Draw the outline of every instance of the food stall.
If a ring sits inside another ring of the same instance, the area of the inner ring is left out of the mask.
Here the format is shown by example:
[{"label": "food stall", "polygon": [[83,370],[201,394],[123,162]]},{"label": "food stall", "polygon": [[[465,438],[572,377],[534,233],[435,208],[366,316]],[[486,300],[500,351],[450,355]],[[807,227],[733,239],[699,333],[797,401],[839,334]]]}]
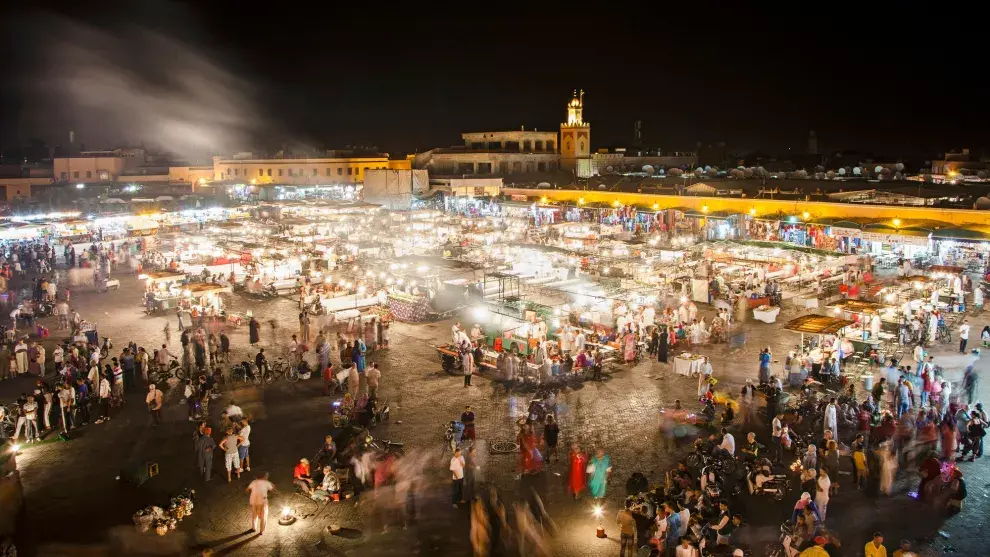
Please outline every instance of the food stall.
[{"label": "food stall", "polygon": [[143,301],[147,313],[156,313],[178,308],[181,300],[183,286],[188,280],[187,274],[169,271],[147,272],[138,277],[146,281],[146,290]]}]

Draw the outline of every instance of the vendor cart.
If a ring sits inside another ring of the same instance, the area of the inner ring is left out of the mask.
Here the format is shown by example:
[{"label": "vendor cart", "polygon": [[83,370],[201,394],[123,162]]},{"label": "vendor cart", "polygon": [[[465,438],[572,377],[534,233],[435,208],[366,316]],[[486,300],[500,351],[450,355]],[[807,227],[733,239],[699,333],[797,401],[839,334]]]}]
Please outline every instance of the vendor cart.
[{"label": "vendor cart", "polygon": [[435,346],[442,368],[447,373],[453,375],[463,375],[463,364],[459,353],[451,347],[447,346]]}]

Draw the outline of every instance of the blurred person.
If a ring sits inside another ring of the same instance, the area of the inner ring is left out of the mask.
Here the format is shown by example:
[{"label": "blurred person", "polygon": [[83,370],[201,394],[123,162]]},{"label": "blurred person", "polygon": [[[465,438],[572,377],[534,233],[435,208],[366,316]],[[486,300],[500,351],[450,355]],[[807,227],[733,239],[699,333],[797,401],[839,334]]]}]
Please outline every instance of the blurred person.
[{"label": "blurred person", "polygon": [[268,472],[263,472],[257,476],[257,478],[251,482],[245,491],[250,493],[249,502],[251,509],[251,531],[258,531],[259,535],[263,535],[267,524],[268,506],[268,494],[276,490],[275,486],[268,480]]}]

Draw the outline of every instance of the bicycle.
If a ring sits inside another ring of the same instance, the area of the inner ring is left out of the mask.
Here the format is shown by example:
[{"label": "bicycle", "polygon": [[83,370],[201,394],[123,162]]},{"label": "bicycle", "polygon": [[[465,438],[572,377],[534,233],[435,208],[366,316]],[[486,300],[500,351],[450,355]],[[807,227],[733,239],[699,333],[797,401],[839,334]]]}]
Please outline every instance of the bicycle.
[{"label": "bicycle", "polygon": [[185,371],[174,356],[169,363],[164,365],[154,363],[148,373],[148,378],[150,382],[155,383],[163,382],[174,376],[180,380],[184,380],[186,376]]},{"label": "bicycle", "polygon": [[942,343],[952,343],[952,337],[950,329],[943,323],[940,323],[937,328],[936,333],[936,340]]},{"label": "bicycle", "polygon": [[298,369],[293,365],[289,365],[282,357],[278,357],[275,361],[270,364],[264,375],[264,380],[266,384],[272,384],[281,377],[284,376],[290,382],[295,382],[299,380],[299,376]]}]

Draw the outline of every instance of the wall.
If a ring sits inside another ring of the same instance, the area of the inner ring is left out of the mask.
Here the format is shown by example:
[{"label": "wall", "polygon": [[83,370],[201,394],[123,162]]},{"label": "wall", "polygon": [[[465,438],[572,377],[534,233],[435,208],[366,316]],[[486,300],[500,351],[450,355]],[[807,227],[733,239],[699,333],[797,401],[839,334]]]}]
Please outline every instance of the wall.
[{"label": "wall", "polygon": [[[554,153],[501,153],[497,152],[447,153],[434,153],[427,157],[421,158],[417,156],[416,165],[430,170],[431,174],[438,175],[495,175],[504,176],[509,174],[531,172],[549,172],[559,168],[559,156]],[[479,165],[490,165],[490,172],[484,172],[485,167]],[[543,169],[539,168],[542,162]]]},{"label": "wall", "polygon": [[502,188],[503,182],[501,178],[455,178],[450,180],[450,187],[452,195],[456,196],[477,197],[489,197],[498,195]]},{"label": "wall", "polygon": [[[31,193],[32,189],[31,185],[28,181],[27,183],[7,183],[2,186],[5,191],[5,200],[10,201],[16,198],[22,198],[27,199],[31,198]],[[12,180],[5,182],[11,182]]]},{"label": "wall", "polygon": [[54,158],[54,178],[59,181],[76,182],[82,182],[115,181],[126,166],[129,159],[121,157],[74,157],[70,158]]},{"label": "wall", "polygon": [[168,181],[172,183],[186,183],[193,184],[193,189],[199,184],[201,180],[205,183],[213,180],[214,170],[212,166],[183,166],[181,167],[169,167]]},{"label": "wall", "polygon": [[364,179],[363,196],[365,202],[379,204],[389,209],[400,210],[409,209],[413,195],[421,193],[427,190],[429,186],[429,178],[426,170],[402,170],[374,169],[367,172]]},{"label": "wall", "polygon": [[701,210],[705,207],[710,211],[727,211],[757,216],[773,214],[798,215],[808,212],[811,218],[853,218],[919,220],[941,221],[956,226],[990,226],[990,211],[854,204],[756,199],[660,195],[609,192],[586,190],[554,190],[503,188],[502,193],[507,196],[522,195],[538,198],[544,196],[551,200],[578,203],[581,198],[585,203],[600,202],[611,204],[616,201],[624,205],[639,205],[645,208],[655,206],[659,209],[679,208]]},{"label": "wall", "polygon": [[[471,149],[473,144],[483,143],[487,149],[489,143],[500,143],[500,149],[507,149],[505,142],[517,143],[519,152],[556,152],[557,144],[557,132],[521,131],[505,131],[503,132],[492,132],[466,133],[462,134],[465,146]],[[529,142],[529,149],[525,148],[525,142]],[[537,141],[542,144],[537,148]]]},{"label": "wall", "polygon": [[[390,162],[387,157],[365,157],[302,159],[250,159],[246,160],[224,159],[215,157],[213,167],[213,179],[256,184],[303,185],[353,184],[362,182],[366,170],[389,168]],[[404,161],[396,161],[400,164]]]}]

